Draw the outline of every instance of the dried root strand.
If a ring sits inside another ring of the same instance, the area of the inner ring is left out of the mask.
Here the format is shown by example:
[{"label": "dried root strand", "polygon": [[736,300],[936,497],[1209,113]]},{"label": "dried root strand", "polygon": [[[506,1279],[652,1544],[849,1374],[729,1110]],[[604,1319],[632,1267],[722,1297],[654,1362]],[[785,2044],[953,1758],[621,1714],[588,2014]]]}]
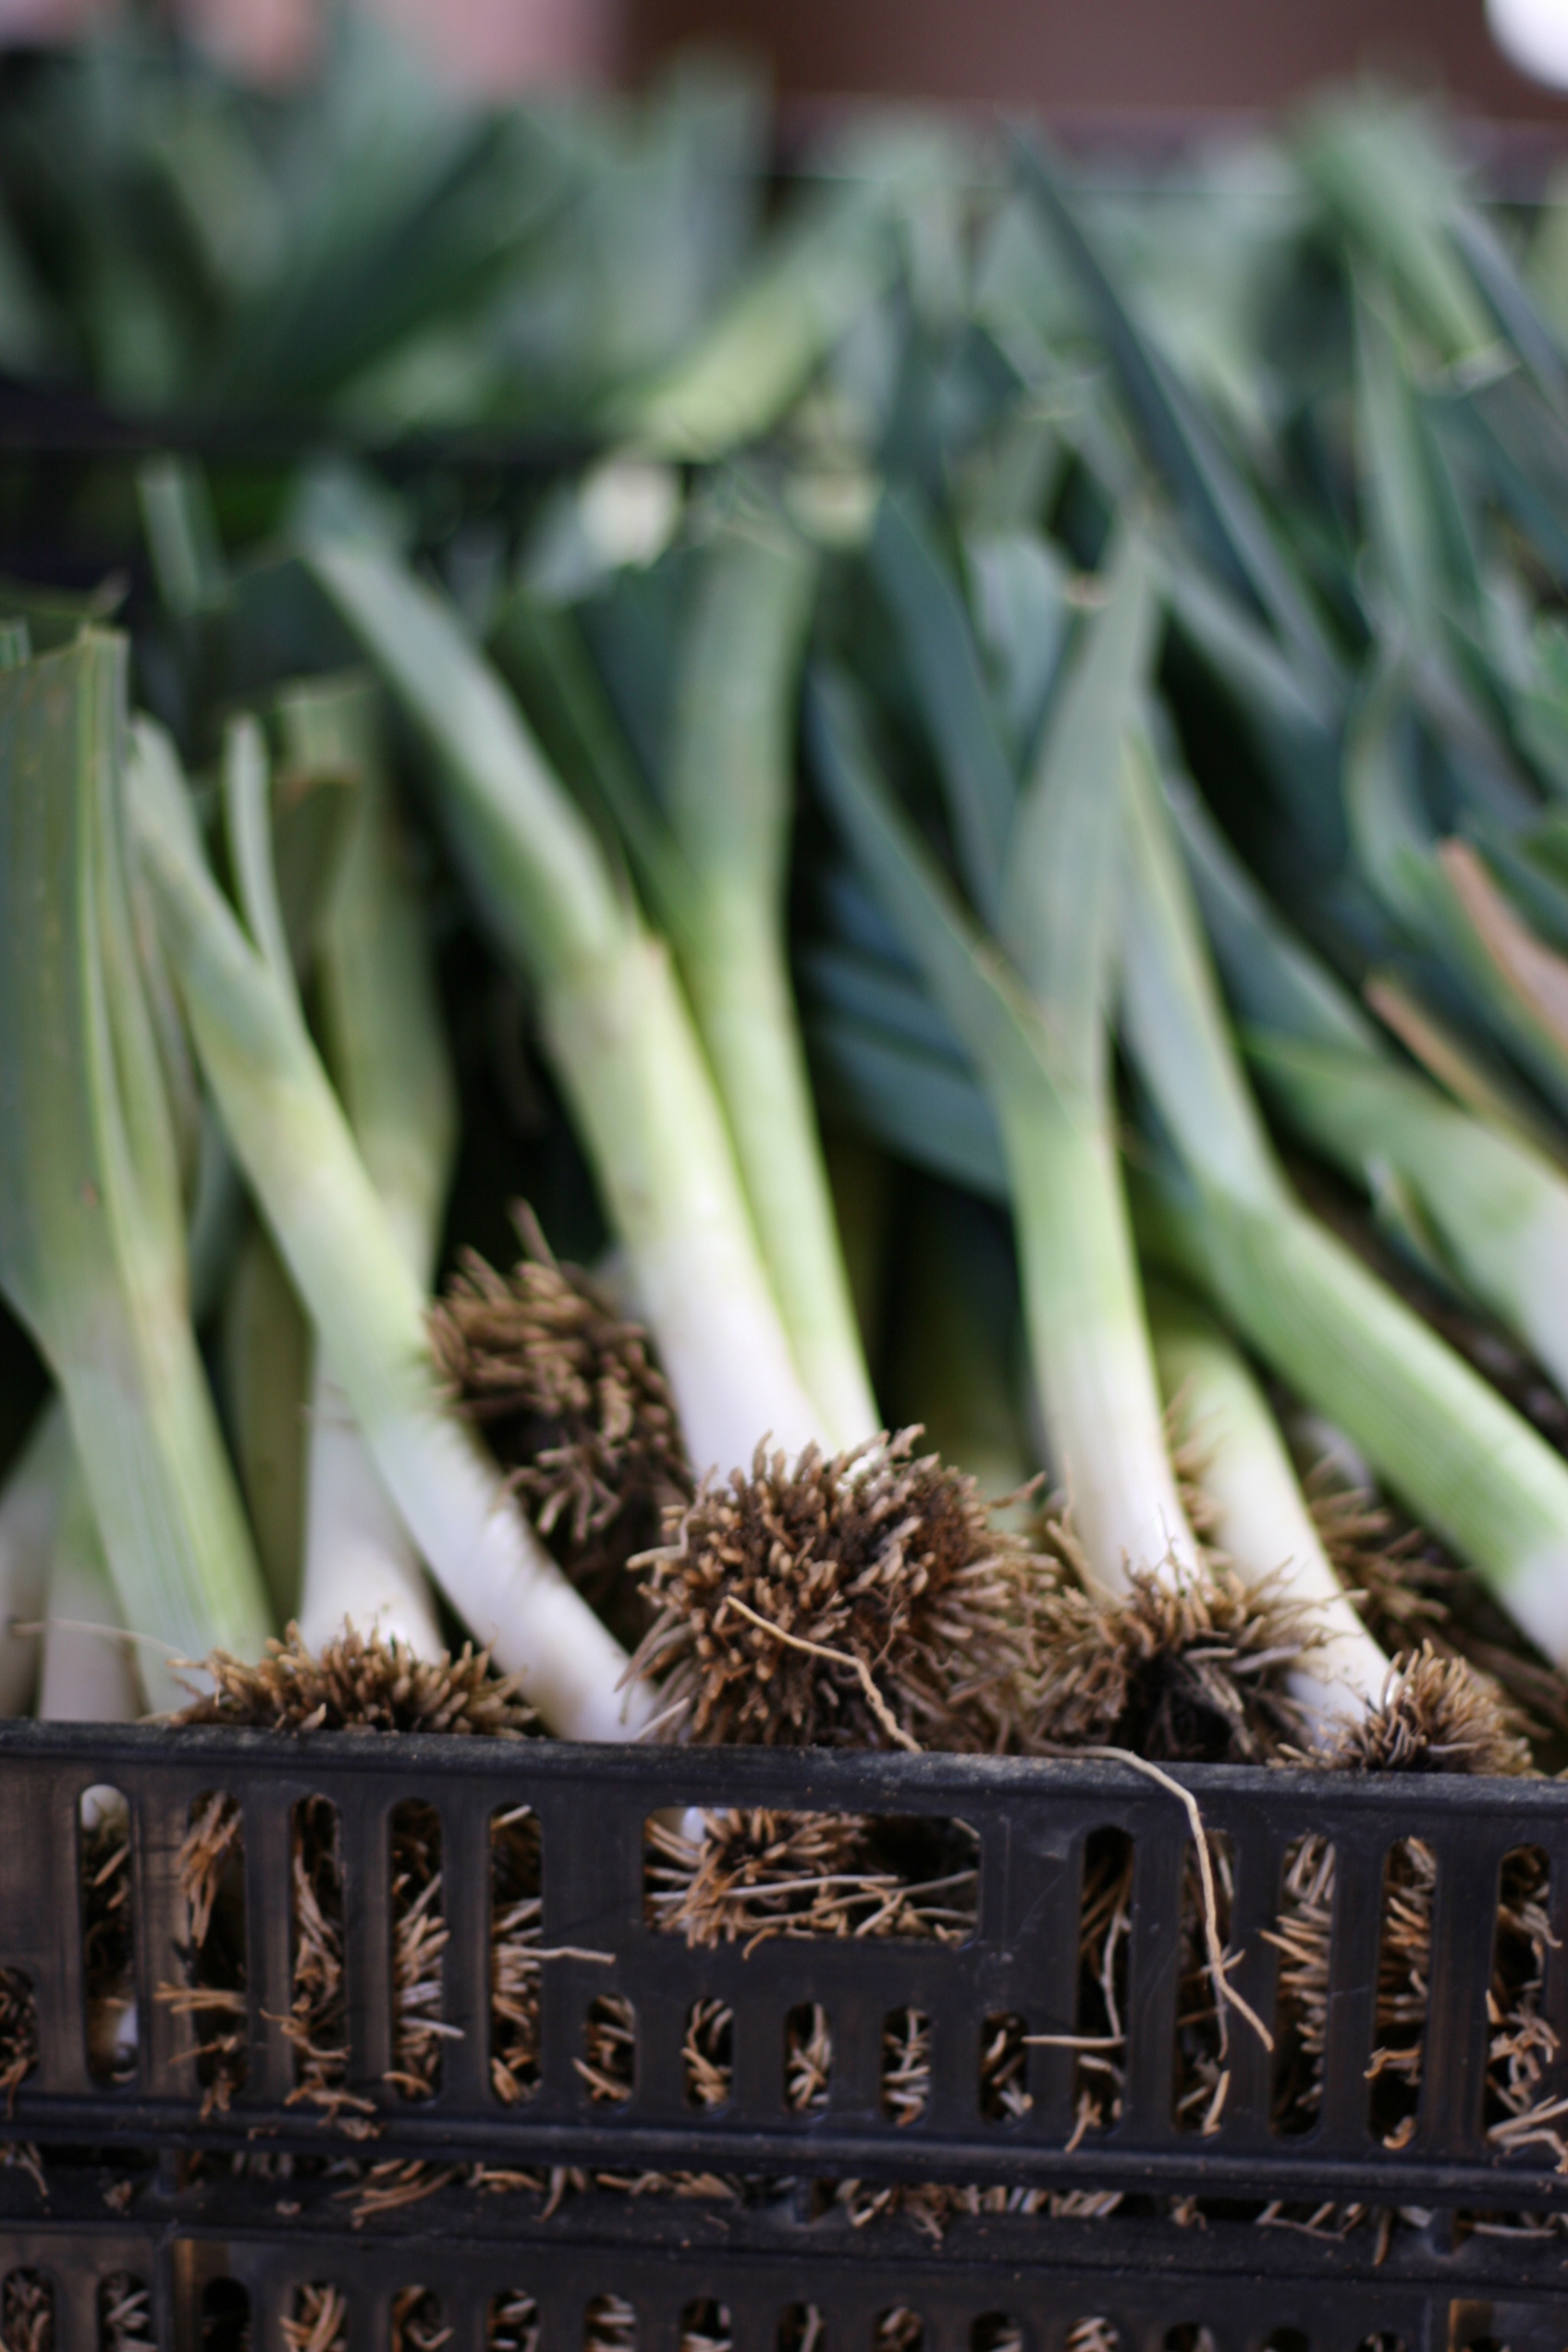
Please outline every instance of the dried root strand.
[{"label": "dried root strand", "polygon": [[633,2307],[623,2298],[614,2295],[602,2295],[594,2298],[587,2307],[584,2323],[583,2352],[635,2352],[636,2332],[636,2315]]},{"label": "dried root strand", "polygon": [[442,1965],[448,1934],[442,1908],[440,1820],[433,1807],[407,1802],[395,1810],[392,1826],[393,2015],[393,2064],[386,2079],[407,2099],[432,2097],[439,2086],[441,2049],[448,2031],[442,2020],[443,1989]]},{"label": "dried root strand", "polygon": [[913,1451],[915,1428],[827,1459],[811,1447],[794,1463],[759,1448],[751,1473],[707,1478],[665,1544],[639,1561],[655,1622],[634,1661],[638,1673],[663,1674],[663,1707],[655,1727],[667,1736],[734,1744],[929,1746],[983,1752],[1020,1746],[1027,1676],[1031,1569],[1043,1569],[1019,1540],[998,1530],[974,1480]]},{"label": "dried root strand", "polygon": [[635,2086],[635,2018],[630,2003],[623,1995],[606,1994],[594,1999],[588,2011],[584,2030],[585,2054],[574,2060],[575,2069],[588,2087],[590,2100],[597,2104],[621,2104],[631,2099]]},{"label": "dried root strand", "polygon": [[617,1315],[588,1275],[554,1258],[529,1210],[513,1210],[524,1254],[509,1274],[500,1273],[472,1250],[431,1316],[430,1333],[437,1363],[460,1410],[479,1426],[546,1541],[591,1601],[616,1616],[628,1560],[657,1539],[665,1510],[689,1501],[693,1484],[671,1394],[643,1328]]},{"label": "dried root strand", "polygon": [[1109,1602],[1060,1578],[1036,1593],[1035,1639],[1039,1660],[1030,1713],[1032,1745],[1050,1750],[1114,1746],[1156,1761],[1258,1762],[1271,1760],[1303,1734],[1303,1716],[1285,1685],[1288,1672],[1311,1641],[1310,1617],[1267,1586],[1250,1586],[1222,1564],[1170,1576],[1137,1571],[1124,1598]]},{"label": "dried root strand", "polygon": [[150,2289],[146,2285],[129,2272],[119,2272],[106,2277],[99,2289],[99,2318],[102,2352],[143,2352],[155,2342]]},{"label": "dried root strand", "polygon": [[395,1733],[437,1733],[519,1739],[535,1726],[536,1717],[519,1696],[520,1677],[498,1677],[491,1672],[491,1653],[466,1643],[458,1656],[422,1660],[398,1640],[348,1628],[315,1654],[307,1649],[295,1624],[283,1641],[269,1640],[263,1660],[251,1665],[217,1651],[203,1663],[214,1686],[170,1718],[172,1727],[214,1724],[300,1733],[325,1729]]},{"label": "dried root strand", "polygon": [[677,2352],[731,2352],[732,2330],[728,2309],[711,2299],[697,2305],[684,2315],[682,2329]]},{"label": "dried root strand", "polygon": [[694,2106],[710,2111],[725,2105],[731,2094],[733,2075],[733,2013],[729,2004],[713,1998],[704,1998],[693,2003],[688,2017],[682,2052],[688,2095]]},{"label": "dried root strand", "polygon": [[54,2352],[55,2334],[53,2291],[42,2274],[34,2269],[16,2269],[6,2274],[0,2298],[0,2334],[7,2352]]},{"label": "dried root strand", "polygon": [[179,1855],[179,1882],[186,1907],[187,1933],[180,1949],[181,1983],[160,1987],[158,1999],[196,2022],[195,2060],[202,2090],[202,2119],[227,2111],[244,2082],[247,2045],[246,1960],[243,1941],[242,1840],[243,1819],[240,1807],[227,1792],[211,1793],[193,1818]]},{"label": "dried root strand", "polygon": [[[1179,2123],[1205,2137],[1218,2131],[1229,2093],[1231,2076],[1225,2020],[1216,1994],[1214,1966],[1203,1919],[1205,1894],[1196,1854],[1189,1847],[1184,1868],[1180,1945],[1174,2111]],[[1212,1881],[1218,1916],[1214,1924],[1216,1942],[1228,1952],[1233,1905],[1233,1877],[1231,1853],[1226,1843],[1211,1840]]]},{"label": "dried root strand", "polygon": [[831,2033],[827,2013],[818,2002],[798,2005],[786,2018],[785,2051],[785,2103],[792,2113],[812,2113],[827,2109],[831,2082],[833,2057]]},{"label": "dried root strand", "polygon": [[7,2114],[14,2111],[16,2093],[38,2062],[38,2021],[36,1997],[31,1978],[22,1971],[7,1967],[0,1969],[0,2091],[5,2095]]},{"label": "dried root strand", "polygon": [[283,2320],[282,2332],[288,2352],[347,2352],[349,2316],[347,2302],[338,2289],[329,2284],[310,2284],[298,2289],[293,2315]]},{"label": "dried root strand", "polygon": [[287,2103],[312,2105],[326,2122],[354,2138],[371,2138],[376,2129],[372,2103],[348,2089],[349,2049],[343,1940],[343,1868],[337,1810],[325,1798],[312,1797],[295,1807],[292,1857],[295,1933],[293,1999],[281,2030],[294,2051],[296,2079]]},{"label": "dried root strand", "polygon": [[884,2023],[882,2063],[883,2101],[885,2113],[900,2127],[918,2122],[925,2113],[929,2100],[931,2052],[930,2019],[925,2013],[907,2007],[891,2013]]},{"label": "dried root strand", "polygon": [[389,2352],[444,2352],[452,2343],[452,2332],[445,2322],[438,2299],[433,2293],[416,2285],[398,2290],[392,2302]]},{"label": "dried root strand", "polygon": [[541,1843],[537,1819],[527,1807],[497,1818],[492,1824],[491,2028],[491,2081],[496,2096],[508,2106],[531,2096],[537,2085],[540,2041]]},{"label": "dried root strand", "polygon": [[540,2328],[538,2307],[533,2297],[520,2289],[498,2296],[492,2302],[487,2320],[486,2352],[539,2352]]},{"label": "dried root strand", "polygon": [[1080,1912],[1078,2020],[1074,2093],[1074,2126],[1069,2145],[1075,2148],[1088,2134],[1106,2131],[1121,2118],[1125,2076],[1127,1972],[1132,1924],[1133,1856],[1130,1841],[1115,1834],[1092,1839],[1085,1853]]}]

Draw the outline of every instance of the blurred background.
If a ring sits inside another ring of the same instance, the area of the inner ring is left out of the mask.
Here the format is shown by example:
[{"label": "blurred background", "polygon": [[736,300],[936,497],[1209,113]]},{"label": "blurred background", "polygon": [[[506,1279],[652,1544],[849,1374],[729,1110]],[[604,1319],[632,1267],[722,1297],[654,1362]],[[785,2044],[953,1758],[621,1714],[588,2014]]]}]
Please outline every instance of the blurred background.
[{"label": "blurred background", "polygon": [[[1568,0],[373,0],[375,6],[423,43],[434,67],[457,80],[497,94],[565,83],[638,80],[693,40],[747,49],[768,67],[785,102],[868,92],[1044,109],[1061,119],[1139,111],[1276,110],[1316,85],[1368,68],[1441,89],[1464,115],[1557,127],[1568,120]],[[318,37],[319,0],[174,0],[170,11],[223,62],[261,83],[285,83],[307,71]],[[114,0],[0,0],[0,37],[13,43],[70,41],[114,6]]]}]

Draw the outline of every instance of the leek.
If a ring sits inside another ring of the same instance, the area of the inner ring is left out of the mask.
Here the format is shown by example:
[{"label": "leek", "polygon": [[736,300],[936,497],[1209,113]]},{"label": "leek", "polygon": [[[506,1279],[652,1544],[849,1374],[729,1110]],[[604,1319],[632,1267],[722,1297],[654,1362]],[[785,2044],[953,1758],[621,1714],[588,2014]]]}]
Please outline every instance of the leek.
[{"label": "leek", "polygon": [[[121,844],[119,790],[126,728],[124,642],[88,630],[68,648],[0,673],[0,1031],[5,1113],[0,1121],[0,1281],[56,1376],[127,1623],[178,1655],[201,1658],[216,1647],[258,1656],[268,1629],[259,1574],[190,1325],[182,1201],[172,1123],[133,942]],[[150,1648],[144,1674],[154,1705],[175,1695],[168,1671]]]},{"label": "leek", "polygon": [[253,1218],[242,1231],[222,1305],[218,1334],[222,1396],[239,1473],[262,1568],[276,1621],[285,1626],[298,1616],[301,1586],[311,1343],[308,1323],[264,1225]]},{"label": "leek", "polygon": [[1195,1457],[1194,1476],[1215,1512],[1214,1542],[1229,1562],[1250,1585],[1269,1585],[1282,1602],[1308,1611],[1311,1627],[1302,1659],[1287,1675],[1292,1693],[1304,1706],[1315,1734],[1335,1718],[1378,1698],[1390,1662],[1365,1629],[1327,1558],[1277,1424],[1248,1366],[1229,1339],[1192,1300],[1165,1284],[1151,1284],[1147,1298],[1159,1377],[1180,1444]]},{"label": "leek", "polygon": [[1022,1352],[1016,1274],[1006,1237],[995,1214],[959,1194],[923,1186],[912,1209],[900,1289],[894,1358],[888,1378],[898,1424],[918,1423],[944,1461],[973,1476],[993,1506],[1011,1504],[1001,1523],[1026,1525],[1031,1505],[1016,1500],[1029,1488],[1034,1472],[1014,1356]]},{"label": "leek", "polygon": [[1294,1129],[1374,1196],[1396,1181],[1449,1273],[1520,1338],[1568,1394],[1568,1182],[1525,1133],[1476,1116],[1397,1059],[1305,946],[1290,937],[1197,806],[1188,802],[1182,821],[1187,851],[1212,916],[1221,971],[1248,1026],[1242,1040],[1257,1078]]},{"label": "leek", "polygon": [[566,1736],[617,1739],[635,1732],[648,1709],[641,1688],[619,1693],[626,1656],[545,1554],[474,1437],[441,1399],[427,1342],[424,1295],[369,1177],[300,1016],[293,989],[244,931],[209,874],[171,747],[144,721],[134,735],[128,778],[134,841],[152,887],[202,1067],[239,1158],[313,1323],[329,1368],[341,1384],[388,1491],[453,1605],[552,1727]]},{"label": "leek", "polygon": [[802,543],[766,511],[734,514],[709,535],[679,654],[668,752],[656,799],[642,781],[570,619],[520,598],[503,637],[542,713],[552,704],[620,827],[655,917],[672,944],[729,1125],[749,1207],[797,1368],[835,1449],[857,1445],[879,1427],[840,1251],[791,988],[785,926],[793,774],[792,737],[802,651],[815,584],[815,566]]},{"label": "leek", "polygon": [[802,391],[831,347],[894,274],[898,252],[886,190],[876,182],[850,182],[817,198],[780,232],[741,287],[685,351],[655,377],[615,398],[606,416],[609,431],[636,447],[668,458],[711,460],[769,431]]},{"label": "leek", "polygon": [[0,1716],[27,1711],[39,1666],[39,1620],[44,1610],[47,1579],[67,1476],[72,1469],[70,1432],[63,1403],[56,1392],[43,1406],[0,1491]]},{"label": "leek", "polygon": [[725,1121],[665,943],[651,934],[585,822],[546,766],[514,705],[443,604],[386,553],[336,543],[314,547],[311,564],[434,749],[442,773],[441,809],[481,908],[508,953],[534,985],[545,1038],[595,1170],[609,1217],[627,1252],[637,1308],[651,1329],[676,1399],[690,1455],[697,1468],[748,1466],[764,1439],[793,1454],[827,1433],[800,1378],[760,1256]]},{"label": "leek", "polygon": [[[423,1290],[432,1286],[456,1137],[455,1086],[446,1050],[422,913],[402,854],[378,748],[374,688],[367,680],[294,689],[279,699],[278,713],[287,755],[300,767],[344,768],[361,779],[341,867],[325,910],[317,951],[319,994],[327,1060],[358,1146],[410,1269]],[[381,1481],[344,1393],[318,1350],[312,1387],[300,1630],[307,1647],[317,1650],[347,1623],[398,1639],[418,1655],[437,1656],[441,1643],[417,1555]]]},{"label": "leek", "polygon": [[1149,1245],[1208,1291],[1249,1344],[1306,1402],[1341,1427],[1418,1519],[1471,1562],[1529,1636],[1551,1658],[1568,1658],[1568,1464],[1338,1240],[1301,1209],[1278,1165],[1231,1040],[1149,748],[1134,765],[1122,932],[1123,1037],[1180,1162],[1180,1174],[1150,1187],[1145,1225]]},{"label": "leek", "polygon": [[138,1680],[85,1478],[73,1459],[65,1465],[47,1580],[47,1619],[44,1629],[36,1711],[43,1721],[129,1722],[141,1711]]},{"label": "leek", "polygon": [[709,554],[680,676],[668,796],[670,821],[691,875],[686,920],[672,930],[695,1018],[716,1075],[758,1234],[799,1371],[837,1451],[860,1443],[881,1426],[854,1321],[790,989],[784,924],[792,774],[790,722],[815,570],[801,544],[757,525],[729,530]]},{"label": "leek", "polygon": [[1019,1238],[1030,1347],[1048,1447],[1089,1575],[1107,1591],[1121,1590],[1133,1570],[1188,1572],[1199,1564],[1170,1466],[1116,1153],[1106,1017],[1127,720],[1147,648],[1151,595],[1137,543],[1129,543],[1110,577],[1107,602],[1084,632],[1057,696],[1037,770],[1019,802],[1004,862],[1001,915],[1011,956],[976,925],[879,778],[851,689],[835,673],[816,680],[811,703],[817,771],[838,819],[941,1008],[971,1052],[998,1120]]}]

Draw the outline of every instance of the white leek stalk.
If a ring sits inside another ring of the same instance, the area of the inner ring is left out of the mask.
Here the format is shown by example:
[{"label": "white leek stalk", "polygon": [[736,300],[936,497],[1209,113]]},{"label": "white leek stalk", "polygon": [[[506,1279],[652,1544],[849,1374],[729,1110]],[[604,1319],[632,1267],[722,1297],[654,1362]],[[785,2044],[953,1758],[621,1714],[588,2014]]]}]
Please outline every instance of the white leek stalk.
[{"label": "white leek stalk", "polygon": [[133,943],[121,842],[126,649],[122,639],[87,631],[69,648],[0,673],[0,1281],[57,1378],[127,1623],[165,1648],[149,1648],[145,1677],[154,1705],[174,1698],[165,1654],[200,1658],[217,1646],[254,1658],[269,1631],[260,1579],[190,1319],[183,1205],[172,1123]]},{"label": "white leek stalk", "polygon": [[218,1350],[225,1414],[259,1557],[276,1622],[285,1625],[299,1615],[302,1569],[305,1473],[312,1348],[309,1325],[264,1224],[252,1217],[243,1228],[222,1305]]},{"label": "white leek stalk", "polygon": [[[432,1285],[457,1131],[456,1092],[441,1026],[422,910],[403,858],[380,755],[375,690],[368,680],[336,681],[292,690],[279,701],[278,718],[291,766],[346,769],[360,780],[340,869],[323,917],[317,949],[317,979],[327,1061],[363,1161],[410,1270],[423,1290]],[[378,1474],[343,1390],[317,1350],[312,1388],[300,1630],[307,1646],[316,1650],[346,1623],[398,1640],[420,1656],[438,1654],[439,1634],[417,1553]]]},{"label": "white leek stalk", "polygon": [[1179,1442],[1197,1458],[1194,1476],[1216,1513],[1213,1540],[1235,1572],[1252,1586],[1267,1585],[1281,1602],[1310,1612],[1312,1645],[1287,1677],[1292,1693],[1305,1709],[1314,1733],[1378,1699],[1390,1660],[1363,1625],[1324,1551],[1278,1426],[1248,1366],[1231,1341],[1188,1297],[1158,1282],[1148,1289],[1151,1329],[1160,1378]]},{"label": "white leek stalk", "polygon": [[1436,1534],[1470,1562],[1531,1638],[1551,1658],[1568,1661],[1568,1466],[1494,1390],[1294,1199],[1270,1146],[1232,1045],[1148,746],[1135,768],[1123,928],[1123,1036],[1177,1153],[1182,1172],[1150,1202],[1149,1240],[1208,1291],[1251,1345],[1303,1399],[1347,1433],[1385,1484]]},{"label": "white leek stalk", "polygon": [[1109,1010],[1113,988],[1129,723],[1150,653],[1154,612],[1146,553],[1134,536],[1124,541],[1106,579],[1107,599],[1074,650],[1057,692],[1039,757],[1021,796],[1002,870],[999,928],[1048,1039],[1048,1087],[994,1090],[1018,1225],[1033,1366],[1050,1450],[1093,1574],[1115,1590],[1130,1567],[1184,1574],[1198,1564],[1170,1460],[1120,1165],[1111,1081]]},{"label": "white leek stalk", "polygon": [[47,1582],[67,1476],[74,1472],[69,1427],[63,1403],[56,1392],[44,1405],[0,1492],[0,1716],[27,1711],[39,1672],[38,1623],[44,1611]]},{"label": "white leek stalk", "polygon": [[44,1721],[121,1722],[133,1721],[141,1710],[137,1674],[85,1479],[73,1461],[66,1468],[48,1574],[47,1609],[36,1712]]},{"label": "white leek stalk", "polygon": [[800,1379],[761,1259],[723,1115],[665,943],[649,934],[589,827],[550,771],[495,673],[465,638],[451,610],[384,551],[334,543],[312,550],[311,564],[434,749],[442,771],[442,814],[492,930],[537,990],[544,1036],[595,1171],[608,1215],[627,1253],[637,1306],[652,1330],[679,1409],[689,1452],[698,1468],[748,1466],[764,1439],[791,1453],[827,1434]]},{"label": "white leek stalk", "polygon": [[981,933],[878,778],[848,683],[835,677],[816,681],[812,705],[818,769],[838,817],[937,999],[972,1053],[999,1124],[1022,1257],[1026,1321],[1047,1443],[1089,1574],[1109,1592],[1125,1588],[1130,1570],[1182,1573],[1199,1565],[1170,1461],[1114,1135],[1106,1011],[1115,921],[1126,731],[1149,640],[1149,591],[1142,556],[1134,545],[1122,553],[1105,606],[1087,628],[1060,691],[1037,771],[1022,798],[1004,864],[1004,950]]},{"label": "white leek stalk", "polygon": [[[949,1463],[972,1475],[993,1503],[1016,1495],[1029,1485],[1033,1471],[1012,1354],[1016,1311],[1016,1281],[1006,1240],[996,1231],[990,1211],[962,1195],[923,1189],[910,1223],[900,1277],[893,1408],[899,1422],[920,1422],[927,1442]],[[1026,1524],[1031,1506],[1024,1502],[1011,1514]]]},{"label": "white leek stalk", "polygon": [[641,1727],[650,1702],[641,1686],[619,1691],[626,1656],[544,1550],[476,1439],[442,1400],[427,1341],[424,1295],[370,1179],[300,1013],[293,989],[247,936],[209,874],[171,747],[145,721],[136,729],[129,781],[134,840],[151,883],[201,1063],[239,1161],[312,1320],[329,1368],[339,1381],[408,1529],[460,1615],[558,1733],[582,1738],[623,1739]]},{"label": "white leek stalk", "polygon": [[679,860],[680,875],[655,904],[672,940],[729,1123],[758,1237],[799,1372],[836,1449],[860,1444],[881,1426],[855,1321],[821,1148],[789,971],[785,913],[793,778],[793,713],[815,570],[806,548],[778,526],[761,519],[727,527],[708,551],[680,666],[665,803],[673,838],[662,871]]}]

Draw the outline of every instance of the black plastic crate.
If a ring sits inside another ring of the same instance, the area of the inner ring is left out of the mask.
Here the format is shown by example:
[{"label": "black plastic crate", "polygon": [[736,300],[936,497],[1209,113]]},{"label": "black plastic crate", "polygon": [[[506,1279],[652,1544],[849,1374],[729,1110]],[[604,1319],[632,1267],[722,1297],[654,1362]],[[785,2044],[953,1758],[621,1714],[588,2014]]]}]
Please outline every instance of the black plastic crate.
[{"label": "black plastic crate", "polygon": [[[1568,2210],[1568,2180],[1539,2148],[1507,2156],[1488,2141],[1482,2108],[1499,1867],[1513,1848],[1540,1847],[1550,1865],[1552,1931],[1543,2015],[1568,2046],[1568,1789],[1550,1782],[1344,1777],[1203,1767],[1178,1775],[1233,1856],[1232,1983],[1266,2024],[1276,2013],[1278,1954],[1269,1942],[1286,1849],[1307,1831],[1334,1842],[1338,1877],[1322,2117],[1305,2137],[1280,2137],[1270,2125],[1272,2059],[1254,2032],[1231,2021],[1230,2097],[1212,2132],[1179,2128],[1172,2111],[1178,1936],[1189,1819],[1174,1794],[1122,1765],[755,1750],[604,1749],[536,1742],[104,1729],[18,1722],[0,1728],[0,1965],[27,1973],[37,2005],[38,2063],[0,2123],[4,2138],[55,2145],[369,2152],[521,2165],[1026,2184],[1077,2189],[1525,2211]],[[976,1925],[958,1944],[821,1939],[695,1949],[645,1920],[644,1838],[649,1817],[694,1806],[835,1811],[966,1822],[978,1839]],[[1085,1841],[1106,1828],[1124,1832],[1134,1849],[1123,2113],[1115,2127],[1073,2140],[1072,2049],[1030,2049],[1031,2112],[1003,2123],[983,2118],[978,2067],[986,2020],[1014,2015],[1030,2036],[1072,2037],[1077,2015],[1079,1890]],[[344,1870],[350,2089],[370,2104],[374,2138],[353,2140],[289,2099],[295,2060],[280,2027],[291,1996],[290,1807],[320,1794],[338,1807]],[[187,1922],[178,1859],[196,1800],[223,1789],[244,1809],[248,2080],[228,2112],[202,2116],[190,2021],[159,1994],[178,1984]],[[1368,2128],[1368,2083],[1385,1857],[1395,1839],[1428,1843],[1439,1868],[1422,2102],[1406,2146],[1390,2150]],[[410,2101],[385,2080],[391,2062],[390,1814],[409,1798],[435,1805],[443,1834],[446,2054],[438,2094]],[[129,1806],[139,2050],[135,2079],[116,2087],[93,2079],[87,2064],[78,1823],[81,1794],[96,1783],[115,1786]],[[543,2012],[536,2095],[508,2108],[490,2085],[490,1820],[519,1804],[533,1808],[543,1838]],[[589,2007],[609,1993],[630,2002],[635,2024],[634,2088],[620,2105],[594,2104],[578,2066]],[[929,2095],[923,2117],[902,2125],[883,2111],[883,2019],[905,2003],[932,2020]],[[734,2010],[732,2097],[713,2113],[690,2106],[680,2050],[692,2003],[722,1999]],[[820,2113],[790,2113],[783,2100],[783,2021],[801,2003],[824,2007],[834,2040],[830,2091]],[[1568,2059],[1546,2088],[1568,2089]]]},{"label": "black plastic crate", "polygon": [[236,2181],[183,2191],[145,2186],[119,2214],[104,2211],[113,2178],[83,2170],[53,2178],[48,2203],[13,2181],[0,2198],[0,2288],[18,2270],[53,2302],[55,2352],[107,2352],[104,2289],[110,2280],[145,2289],[153,2340],[166,2351],[282,2352],[304,2289],[333,2287],[343,2300],[342,2352],[394,2352],[397,2311],[423,2289],[445,2352],[483,2352],[496,2298],[529,2297],[540,2352],[587,2352],[594,2316],[619,2301],[617,2341],[638,2352],[696,2352],[697,2339],[741,2352],[1073,2352],[1073,2337],[1109,2352],[1560,2352],[1568,2335],[1568,2250],[1561,2240],[1529,2264],[1507,2243],[1473,2236],[1447,2246],[1440,2232],[1405,2234],[1381,2252],[1372,2236],[1319,2246],[1238,2221],[1183,2227],[1154,2218],[1073,2223],[986,2219],[955,2226],[938,2246],[901,2223],[856,2231],[839,2214],[814,2221],[788,2199],[759,2214],[590,2195],[546,2219],[503,2200],[449,2195],[357,2231],[333,2192]]}]

